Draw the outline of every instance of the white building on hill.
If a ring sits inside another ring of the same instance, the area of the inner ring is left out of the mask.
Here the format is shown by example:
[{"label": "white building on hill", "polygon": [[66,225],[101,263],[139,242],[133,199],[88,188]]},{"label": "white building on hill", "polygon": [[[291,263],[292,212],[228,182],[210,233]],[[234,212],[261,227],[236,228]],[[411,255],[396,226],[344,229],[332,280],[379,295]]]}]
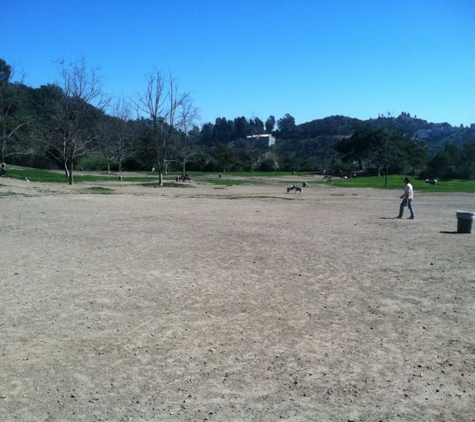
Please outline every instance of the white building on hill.
[{"label": "white building on hill", "polygon": [[250,142],[254,142],[260,146],[264,146],[269,147],[276,143],[274,142],[276,141],[275,137],[270,134],[260,134],[256,135],[251,135],[246,137],[249,143]]}]

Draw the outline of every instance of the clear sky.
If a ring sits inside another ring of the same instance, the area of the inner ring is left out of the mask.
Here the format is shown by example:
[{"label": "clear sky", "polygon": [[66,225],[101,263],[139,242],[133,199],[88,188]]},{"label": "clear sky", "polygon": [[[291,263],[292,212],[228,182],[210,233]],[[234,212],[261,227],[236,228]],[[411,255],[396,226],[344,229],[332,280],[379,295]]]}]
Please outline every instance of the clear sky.
[{"label": "clear sky", "polygon": [[361,119],[376,118],[380,114],[398,115],[403,111],[434,123],[448,122],[454,126],[475,124],[475,0],[109,0],[0,0],[0,57],[15,68],[17,79],[24,73],[23,83],[34,88],[60,80],[56,61],[75,62],[84,57],[89,69],[96,68],[103,77],[103,91],[115,97],[129,97],[146,90],[145,76],[156,70],[170,72],[178,79],[180,92],[190,92],[201,117],[199,124],[214,122],[217,117],[232,119],[239,117],[267,119],[272,114],[278,119],[289,113],[298,124],[333,115],[343,115]]}]

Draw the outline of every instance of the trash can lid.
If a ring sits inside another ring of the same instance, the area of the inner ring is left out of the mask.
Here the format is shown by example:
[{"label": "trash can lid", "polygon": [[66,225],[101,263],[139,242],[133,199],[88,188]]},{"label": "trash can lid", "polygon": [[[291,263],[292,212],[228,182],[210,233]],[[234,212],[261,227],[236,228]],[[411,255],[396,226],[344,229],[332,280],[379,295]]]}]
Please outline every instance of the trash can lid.
[{"label": "trash can lid", "polygon": [[475,214],[475,212],[469,212],[461,211],[457,211],[456,216],[458,218],[466,218],[471,219],[469,218],[474,218]]}]

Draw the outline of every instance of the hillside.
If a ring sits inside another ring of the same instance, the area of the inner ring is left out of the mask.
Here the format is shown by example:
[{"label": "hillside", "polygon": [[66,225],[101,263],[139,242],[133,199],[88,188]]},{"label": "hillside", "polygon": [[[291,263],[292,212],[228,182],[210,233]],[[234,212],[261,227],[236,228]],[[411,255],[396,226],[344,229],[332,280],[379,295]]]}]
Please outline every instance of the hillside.
[{"label": "hillside", "polygon": [[[430,151],[434,153],[443,148],[446,143],[450,142],[460,146],[466,142],[475,140],[475,127],[454,127],[447,123],[433,123],[415,116],[411,117],[409,113],[402,112],[398,117],[390,117],[380,116],[375,119],[362,120],[341,115],[331,116],[297,125],[294,132],[286,133],[286,139],[292,139],[301,140],[317,138],[323,136],[347,136],[352,134],[356,127],[368,124],[377,127],[387,127],[402,133],[414,140],[423,141],[428,144]],[[279,139],[279,133],[275,134]]]}]

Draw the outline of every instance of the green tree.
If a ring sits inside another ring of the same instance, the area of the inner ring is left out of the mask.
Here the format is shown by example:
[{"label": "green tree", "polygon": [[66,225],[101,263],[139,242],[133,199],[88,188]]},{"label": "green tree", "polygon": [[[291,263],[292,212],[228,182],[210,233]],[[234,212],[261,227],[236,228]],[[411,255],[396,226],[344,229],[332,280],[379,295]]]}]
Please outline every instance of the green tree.
[{"label": "green tree", "polygon": [[213,129],[213,133],[214,139],[220,142],[228,142],[232,141],[232,136],[234,132],[234,122],[225,118],[217,118],[214,125]]},{"label": "green tree", "polygon": [[428,145],[424,142],[420,141],[418,142],[414,142],[411,150],[407,157],[407,161],[412,168],[412,175],[415,176],[417,169],[421,169],[425,166],[429,159],[429,154]]},{"label": "green tree", "polygon": [[341,155],[344,162],[357,162],[359,170],[363,170],[365,163],[371,162],[375,165],[380,168],[381,164],[384,160],[383,148],[384,142],[384,135],[381,129],[376,128],[370,125],[362,125],[357,127],[353,134],[349,137],[345,136],[335,143],[335,150]]},{"label": "green tree", "polygon": [[235,139],[242,138],[246,138],[250,133],[250,125],[246,118],[243,116],[234,119],[234,129],[233,138]]},{"label": "green tree", "polygon": [[403,167],[410,149],[412,145],[410,140],[401,133],[396,131],[393,131],[384,127],[376,138],[376,143],[373,150],[377,151],[380,150],[382,158],[385,178],[385,188],[388,184],[388,177],[390,170],[393,171],[395,166],[401,168]]},{"label": "green tree", "polygon": [[11,66],[7,64],[5,60],[0,59],[0,124],[1,132],[0,159],[2,163],[7,156],[18,154],[27,154],[32,152],[31,147],[26,131],[28,123],[28,88],[21,84],[13,84],[12,80],[14,76],[14,72]]},{"label": "green tree", "polygon": [[277,126],[280,132],[284,133],[288,133],[294,130],[296,126],[294,117],[287,113],[284,117],[283,117],[277,121]]},{"label": "green tree", "polygon": [[203,146],[208,147],[212,147],[214,143],[215,138],[214,135],[214,125],[209,122],[204,124],[203,125],[200,131],[200,139]]},{"label": "green tree", "polygon": [[407,157],[408,152],[411,147],[411,141],[399,132],[391,130],[385,127],[378,128],[369,125],[365,125],[357,128],[351,137],[342,139],[336,143],[335,148],[342,156],[343,161],[350,162],[357,162],[361,171],[366,163],[376,168],[379,176],[384,169],[385,179],[385,186],[387,186],[387,176],[393,166],[397,166],[402,167]]},{"label": "green tree", "polygon": [[466,179],[475,179],[475,141],[468,141],[463,145],[461,153],[461,161],[460,166],[461,170],[460,173],[460,177]]},{"label": "green tree", "polygon": [[335,150],[342,156],[342,160],[346,162],[357,162],[359,170],[363,170],[363,163],[369,159],[372,146],[375,142],[376,130],[368,124],[363,126],[359,126],[350,137],[342,137],[335,145]]},{"label": "green tree", "polygon": [[433,179],[451,177],[451,168],[453,164],[452,159],[449,154],[445,150],[441,150],[428,162],[427,167],[424,173],[426,175],[430,178]]},{"label": "green tree", "polygon": [[219,171],[225,172],[229,170],[233,165],[237,159],[234,148],[233,149],[230,145],[217,142],[213,149],[211,151],[212,156],[216,163]]},{"label": "green tree", "polygon": [[278,158],[276,154],[270,151],[263,155],[259,161],[258,166],[258,170],[261,171],[269,172],[270,171],[274,172],[279,171],[279,165]]},{"label": "green tree", "polygon": [[268,133],[271,133],[274,129],[276,124],[276,120],[274,116],[272,115],[270,115],[266,121],[265,124],[265,128]]},{"label": "green tree", "polygon": [[260,134],[264,133],[264,124],[262,120],[257,117],[253,119],[250,119],[249,123],[250,127],[250,134],[254,135],[256,134]]}]

